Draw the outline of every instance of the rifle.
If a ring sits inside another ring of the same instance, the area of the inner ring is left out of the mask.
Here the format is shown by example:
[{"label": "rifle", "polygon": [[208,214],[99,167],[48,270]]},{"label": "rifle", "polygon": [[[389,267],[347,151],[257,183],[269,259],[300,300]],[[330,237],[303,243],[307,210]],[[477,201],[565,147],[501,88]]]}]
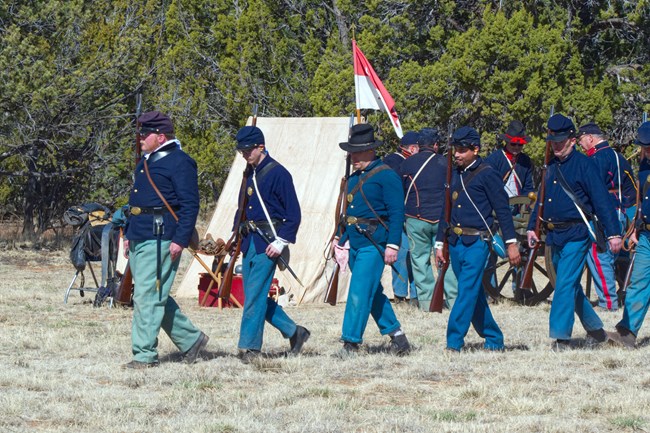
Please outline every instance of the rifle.
[{"label": "rifle", "polygon": [[[531,245],[527,261],[524,268],[517,290],[517,294],[522,300],[525,298],[524,294],[530,292],[533,287],[533,273],[535,261],[538,251],[544,243],[541,240],[541,225],[543,217],[546,184],[545,179],[550,157],[551,144],[546,140],[545,151],[544,164],[541,171],[541,182],[539,192],[537,199],[537,215],[534,232],[536,236],[540,241]],[[550,111],[550,118],[554,113],[554,107],[552,104]]]},{"label": "rifle", "polygon": [[[334,239],[341,236],[344,228],[345,213],[347,206],[346,198],[347,190],[347,184],[350,172],[351,159],[349,153],[346,158],[345,174],[340,183],[340,190],[335,210],[335,228],[327,247],[331,252]],[[337,302],[340,267],[336,260],[329,280],[324,301],[330,305],[335,306]],[[350,131],[354,123],[354,116],[350,116]]]},{"label": "rifle", "polygon": [[[124,273],[121,277],[120,282],[113,295],[113,299],[115,303],[126,306],[132,306],[133,304],[132,298],[134,285],[129,261],[127,259],[127,262]],[[135,143],[134,151],[135,163],[137,165],[141,159],[141,127],[139,119],[142,111],[142,93],[139,91],[136,95],[136,109],[135,114],[136,120]]]},{"label": "rifle", "polygon": [[[238,210],[236,215],[233,233],[227,242],[226,247],[227,251],[232,251],[230,260],[226,269],[218,291],[218,296],[223,299],[229,299],[230,297],[232,282],[236,260],[241,251],[241,246],[242,238],[239,229],[240,225],[246,220],[245,212],[248,201],[248,196],[246,193],[246,186],[248,177],[253,169],[248,163],[244,170],[238,198]],[[256,126],[258,106],[255,104],[253,109],[252,126]]]},{"label": "rifle", "polygon": [[[442,252],[445,260],[439,267],[438,277],[435,284],[432,299],[429,308],[429,312],[434,312],[441,313],[443,308],[444,296],[444,283],[445,275],[449,267],[449,246],[446,233],[443,242]],[[452,156],[453,150],[451,145],[452,141],[452,127],[450,122],[448,130],[447,157],[447,168],[445,188],[445,203],[444,216],[447,227],[451,227],[451,187],[453,166],[452,163]]]}]

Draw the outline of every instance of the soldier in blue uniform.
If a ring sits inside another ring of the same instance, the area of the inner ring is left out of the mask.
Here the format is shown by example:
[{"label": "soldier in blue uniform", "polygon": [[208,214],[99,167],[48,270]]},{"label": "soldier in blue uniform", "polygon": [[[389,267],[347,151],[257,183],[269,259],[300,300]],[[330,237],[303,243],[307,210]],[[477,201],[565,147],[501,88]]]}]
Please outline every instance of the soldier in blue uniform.
[{"label": "soldier in blue uniform", "polygon": [[[646,172],[643,177],[640,176],[642,191],[640,207],[637,223],[637,230],[631,237],[632,242],[636,243],[636,258],[629,285],[626,292],[623,318],[616,326],[616,331],[609,334],[612,342],[632,349],[636,347],[636,339],[650,305],[650,274],[648,270],[650,266],[650,201],[648,197],[650,193],[650,178]],[[650,122],[645,122],[639,127],[635,144],[642,146],[644,157],[650,155]]]},{"label": "soldier in blue uniform", "polygon": [[[403,231],[397,259],[392,272],[392,285],[396,303],[402,302],[406,301],[407,296],[411,305],[419,305],[419,302],[411,266],[411,261],[409,247],[409,241],[405,231]],[[399,176],[401,164],[414,155],[418,153],[419,149],[418,142],[419,134],[413,131],[409,131],[402,137],[398,152],[391,153],[383,158],[382,161],[395,171]]]},{"label": "soldier in blue uniform", "polygon": [[[273,299],[268,296],[278,259],[290,242],[294,244],[301,219],[301,212],[291,175],[284,167],[270,156],[266,149],[263,132],[257,126],[247,126],[240,129],[236,137],[237,149],[248,163],[247,170],[246,191],[248,202],[245,212],[246,220],[232,230],[240,230],[243,236],[241,248],[243,259],[243,283],[245,297],[238,346],[242,360],[247,362],[260,355],[262,346],[265,320],[282,333],[283,337],[290,340],[290,353],[298,354],[311,334],[307,329],[295,323]],[[269,245],[258,232],[253,231],[247,221],[252,221],[272,241]]]},{"label": "soldier in blue uniform", "polygon": [[[141,147],[144,157],[137,165],[129,201],[129,216],[125,229],[125,249],[128,253],[129,263],[135,283],[133,295],[132,351],[134,359],[123,367],[139,369],[158,366],[157,338],[161,328],[166,332],[172,341],[183,353],[186,362],[193,364],[207,344],[209,337],[195,327],[180,310],[174,299],[169,295],[178,267],[182,250],[188,246],[193,233],[199,209],[199,200],[196,162],[180,149],[180,142],[175,138],[173,125],[169,117],[159,112],[146,112],[138,119],[141,125]],[[147,168],[153,182],[178,217],[178,221],[173,217],[147,177]]]},{"label": "soldier in blue uniform", "polygon": [[480,136],[476,130],[465,125],[452,134],[452,142],[456,169],[453,174],[452,187],[452,206],[450,226],[444,220],[439,226],[436,245],[436,260],[443,263],[442,242],[446,236],[448,240],[451,265],[458,280],[458,296],[449,316],[447,332],[447,350],[461,351],[464,346],[464,340],[471,323],[479,335],[485,339],[484,348],[488,350],[504,350],[503,335],[492,315],[482,285],[482,279],[489,251],[490,239],[495,230],[493,212],[495,213],[506,240],[509,261],[514,266],[518,266],[521,261],[507,195],[502,185],[501,179],[495,170],[478,156],[480,149]]},{"label": "soldier in blue uniform", "polygon": [[[441,139],[437,129],[431,129],[427,128],[420,131],[418,142],[420,151],[403,162],[400,167],[405,195],[406,232],[408,236],[413,274],[421,309],[428,312],[436,282],[431,259],[444,199],[447,168],[447,162],[445,157],[434,152],[434,147]],[[457,283],[454,273],[449,269],[445,275],[445,295],[447,306],[451,308],[457,295]]]},{"label": "soldier in blue uniform", "polygon": [[[555,339],[551,347],[554,351],[562,351],[570,348],[575,311],[588,335],[598,343],[602,343],[608,340],[607,334],[603,329],[603,324],[586,297],[580,284],[580,278],[591,242],[590,233],[593,229],[583,220],[594,213],[604,226],[605,234],[608,238],[609,247],[614,254],[618,253],[622,244],[619,225],[607,191],[602,182],[596,182],[600,177],[595,165],[589,158],[575,150],[576,136],[576,129],[572,121],[561,114],[554,114],[547,123],[548,131],[547,139],[551,144],[554,157],[549,163],[544,181],[546,194],[543,207],[543,221],[547,231],[546,244],[552,248],[552,259],[556,274],[556,282],[550,314],[550,337]],[[539,200],[530,218],[527,237],[530,246],[539,241],[533,230],[539,209]],[[584,210],[579,209],[578,200],[582,203]]]},{"label": "soldier in blue uniform", "polygon": [[498,138],[505,143],[504,147],[495,151],[484,160],[495,169],[501,178],[505,189],[509,197],[524,195],[534,191],[533,178],[533,165],[529,156],[522,152],[523,146],[529,142],[530,138],[525,133],[524,125],[519,120],[514,120],[508,124],[505,134],[499,134]]},{"label": "soldier in blue uniform", "polygon": [[[626,209],[635,205],[636,197],[635,181],[630,164],[622,155],[614,150],[605,139],[603,133],[596,123],[589,123],[580,127],[577,136],[577,141],[589,158],[596,164],[600,178],[610,194],[610,207],[615,210],[621,224],[619,235],[626,229]],[[598,298],[598,306],[604,310],[615,311],[619,308],[616,287],[615,265],[616,255],[609,249],[604,252],[597,252],[596,243],[592,243],[587,258],[587,263],[593,276],[594,284]]]},{"label": "soldier in blue uniform", "polygon": [[343,353],[354,353],[358,352],[369,317],[373,317],[382,335],[389,335],[391,339],[391,352],[401,355],[410,351],[410,345],[388,299],[383,292],[381,277],[385,265],[393,265],[397,259],[404,221],[404,197],[399,176],[376,156],[375,149],[383,143],[374,139],[373,127],[367,123],[352,126],[348,142],[340,143],[340,148],[350,154],[354,170],[348,181],[345,233],[334,244],[336,260],[345,268],[345,250],[349,249],[349,264],[352,274],[342,327]]}]

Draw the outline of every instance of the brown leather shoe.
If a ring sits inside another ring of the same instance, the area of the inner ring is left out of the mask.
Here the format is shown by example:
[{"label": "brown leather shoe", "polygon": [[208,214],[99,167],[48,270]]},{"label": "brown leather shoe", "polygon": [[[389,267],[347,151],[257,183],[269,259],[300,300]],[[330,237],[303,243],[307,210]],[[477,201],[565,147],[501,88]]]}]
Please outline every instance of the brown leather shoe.
[{"label": "brown leather shoe", "polygon": [[617,346],[622,347],[629,349],[636,349],[636,337],[633,333],[628,330],[624,329],[618,329],[612,332],[607,332],[609,340],[612,344]]},{"label": "brown leather shoe", "polygon": [[310,333],[305,327],[298,325],[294,334],[290,339],[290,354],[296,355],[300,353],[304,344],[310,337]]},{"label": "brown leather shoe", "polygon": [[146,369],[156,367],[160,366],[158,361],[150,362],[151,363],[136,361],[137,360],[132,360],[132,361],[126,364],[122,365],[122,369],[136,369],[134,370]]}]

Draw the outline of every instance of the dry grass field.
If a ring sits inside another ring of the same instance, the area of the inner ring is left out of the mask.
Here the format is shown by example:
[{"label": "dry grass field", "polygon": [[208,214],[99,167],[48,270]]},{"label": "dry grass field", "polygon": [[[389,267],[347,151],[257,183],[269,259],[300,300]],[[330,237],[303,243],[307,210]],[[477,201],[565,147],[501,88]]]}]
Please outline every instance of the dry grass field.
[{"label": "dry grass field", "polygon": [[[343,306],[309,305],[290,307],[289,314],[313,333],[301,357],[286,358],[281,355],[289,347],[276,330],[266,328],[264,351],[273,356],[246,366],[236,358],[236,344],[241,311],[199,308],[195,300],[180,300],[181,307],[210,337],[206,359],[191,366],[179,362],[179,354],[166,336],[160,338],[161,367],[144,371],[125,371],[119,367],[130,360],[131,309],[92,307],[92,293],[82,298],[74,291],[67,306],[62,297],[73,272],[65,251],[12,250],[0,251],[0,432],[576,432],[650,431],[650,385],[648,325],[640,333],[641,348],[633,352],[610,347],[591,349],[584,347],[565,353],[551,353],[548,332],[548,305],[529,308],[506,304],[493,306],[494,314],[505,334],[508,351],[493,354],[480,350],[481,339],[471,330],[466,341],[472,349],[457,355],[443,351],[447,314],[427,314],[405,306],[396,306],[398,316],[416,351],[402,358],[386,354],[387,338],[381,337],[372,322],[366,333],[366,352],[355,358],[336,358]],[[602,315],[609,330],[621,314]],[[578,344],[584,343],[585,334],[578,323],[574,333]]]}]

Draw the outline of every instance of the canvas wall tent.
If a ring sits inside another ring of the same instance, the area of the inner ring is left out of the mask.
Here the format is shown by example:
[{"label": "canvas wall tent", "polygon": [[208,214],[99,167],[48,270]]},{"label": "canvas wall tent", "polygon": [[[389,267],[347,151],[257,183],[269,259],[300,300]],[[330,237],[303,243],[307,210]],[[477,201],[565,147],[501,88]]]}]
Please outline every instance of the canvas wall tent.
[{"label": "canvas wall tent", "polygon": [[[291,266],[305,285],[304,290],[287,271],[276,271],[276,275],[282,287],[293,296],[294,301],[304,298],[302,302],[323,302],[329,277],[333,267],[333,261],[325,262],[324,251],[334,228],[335,207],[345,167],[345,154],[338,146],[339,142],[347,141],[349,128],[349,118],[257,118],[257,125],[263,131],[269,154],[287,168],[292,175],[302,212],[302,220],[295,245],[291,245]],[[226,240],[230,235],[237,204],[239,190],[245,163],[241,155],[236,155],[232,167],[207,230],[215,239],[220,237]],[[204,271],[201,265],[193,259],[176,293],[177,297],[197,297],[199,274]],[[338,299],[344,302],[347,296],[347,287],[350,273],[346,272],[340,280]],[[201,256],[208,265],[212,263],[212,257]],[[390,292],[390,277],[386,286]]]}]

